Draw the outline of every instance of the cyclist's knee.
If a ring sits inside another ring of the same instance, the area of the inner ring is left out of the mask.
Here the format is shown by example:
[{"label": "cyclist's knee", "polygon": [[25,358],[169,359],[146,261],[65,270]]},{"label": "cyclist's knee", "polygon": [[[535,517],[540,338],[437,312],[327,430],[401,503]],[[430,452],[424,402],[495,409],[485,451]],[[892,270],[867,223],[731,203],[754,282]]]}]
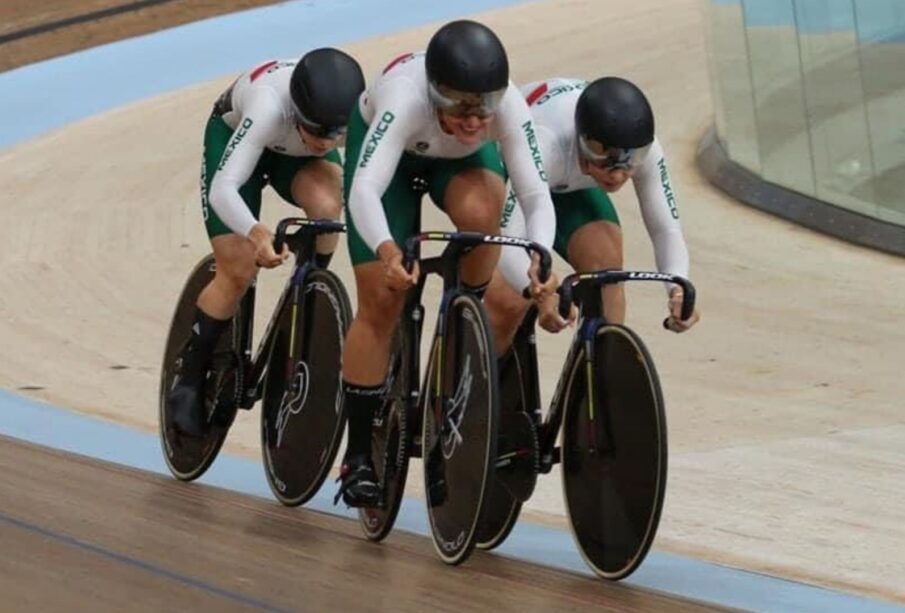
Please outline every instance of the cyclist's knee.
[{"label": "cyclist's knee", "polygon": [[336,198],[323,202],[320,208],[321,212],[318,216],[332,219],[339,219],[341,216],[343,207],[341,198]]},{"label": "cyclist's knee", "polygon": [[459,229],[491,233],[499,232],[502,208],[505,197],[505,184],[497,174],[481,169],[471,169],[460,173],[451,180],[444,196],[444,206],[455,224]]},{"label": "cyclist's knee", "polygon": [[246,238],[233,234],[215,237],[212,241],[217,265],[214,282],[221,287],[224,291],[234,295],[242,295],[254,280],[258,271],[255,261],[254,246]]},{"label": "cyclist's knee", "polygon": [[580,272],[623,267],[623,244],[621,230],[618,225],[608,222],[599,221],[587,224],[578,229],[569,240],[568,248],[569,262]]},{"label": "cyclist's knee", "polygon": [[338,219],[342,211],[342,181],[341,170],[339,166],[325,160],[315,160],[297,172],[292,184],[292,192],[293,198],[305,211],[310,218],[321,218]]},{"label": "cyclist's knee", "polygon": [[340,219],[342,212],[342,200],[338,192],[319,191],[303,202],[304,209],[308,217],[318,219]]},{"label": "cyclist's knee", "polygon": [[256,277],[257,269],[254,265],[250,267],[239,265],[228,265],[218,266],[215,277],[215,283],[219,284],[224,290],[235,296],[242,296]]},{"label": "cyclist's knee", "polygon": [[390,336],[396,322],[402,313],[406,294],[390,290],[384,283],[382,265],[378,262],[356,266],[355,271],[358,300],[358,307],[355,318],[362,324],[370,328],[375,336]]},{"label": "cyclist's knee", "polygon": [[582,266],[575,267],[581,272],[607,269],[619,269],[623,268],[623,260],[621,251],[619,252],[597,252],[586,254],[582,259]]},{"label": "cyclist's knee", "polygon": [[457,215],[451,215],[451,216],[459,229],[488,233],[498,233],[500,228],[500,222],[501,216],[499,210],[490,205],[493,203],[489,200],[487,205],[475,205],[473,202],[461,207]]}]

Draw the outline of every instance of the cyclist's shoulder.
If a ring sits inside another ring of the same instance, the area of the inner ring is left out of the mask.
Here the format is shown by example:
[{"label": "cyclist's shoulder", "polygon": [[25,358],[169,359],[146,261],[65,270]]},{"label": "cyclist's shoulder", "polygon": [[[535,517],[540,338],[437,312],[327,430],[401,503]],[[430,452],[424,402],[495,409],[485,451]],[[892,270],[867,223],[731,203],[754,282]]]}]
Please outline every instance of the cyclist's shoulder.
[{"label": "cyclist's shoulder", "polygon": [[265,118],[271,115],[275,117],[285,114],[286,104],[290,99],[289,86],[292,72],[296,64],[296,60],[279,60],[275,59],[260,62],[239,76],[233,86],[233,92],[234,100],[242,112],[260,114]]},{"label": "cyclist's shoulder", "polygon": [[419,51],[412,51],[399,54],[392,57],[389,61],[385,63],[376,77],[375,81],[405,77],[417,74],[423,75],[426,81],[424,52]]},{"label": "cyclist's shoulder", "polygon": [[427,79],[424,64],[424,54],[420,52],[408,52],[394,57],[388,61],[371,82],[368,94],[380,97],[389,95],[422,98],[427,98]]},{"label": "cyclist's shoulder", "polygon": [[269,88],[259,88],[245,93],[239,109],[241,113],[243,121],[249,120],[257,125],[261,129],[271,130],[283,125],[288,113],[286,102],[276,89]]},{"label": "cyclist's shoulder", "polygon": [[237,80],[237,84],[242,85],[245,89],[252,90],[271,88],[279,89],[284,88],[288,90],[289,81],[297,63],[297,59],[279,59],[275,58],[260,61],[240,74]]},{"label": "cyclist's shoulder", "polygon": [[531,82],[521,86],[520,90],[526,101],[532,109],[538,109],[564,103],[574,104],[581,92],[587,85],[587,81],[583,79],[564,77],[554,77],[543,80]]},{"label": "cyclist's shoulder", "polygon": [[427,119],[431,109],[423,63],[423,54],[409,53],[398,56],[389,62],[367,90],[362,99],[365,107],[381,113],[390,112],[407,124],[416,124]]}]

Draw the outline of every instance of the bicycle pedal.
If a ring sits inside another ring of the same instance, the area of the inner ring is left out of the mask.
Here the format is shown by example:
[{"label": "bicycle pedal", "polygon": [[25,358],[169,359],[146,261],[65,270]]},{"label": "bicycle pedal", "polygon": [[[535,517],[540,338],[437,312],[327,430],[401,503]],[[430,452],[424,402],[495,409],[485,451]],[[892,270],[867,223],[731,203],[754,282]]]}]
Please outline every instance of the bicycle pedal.
[{"label": "bicycle pedal", "polygon": [[539,472],[543,474],[551,473],[553,465],[559,463],[561,460],[561,447],[555,447],[550,453],[541,457],[539,461]]},{"label": "bicycle pedal", "polygon": [[238,408],[242,410],[251,410],[260,397],[258,389],[252,388],[250,389],[245,389],[242,395],[244,397],[241,401],[237,402]]}]

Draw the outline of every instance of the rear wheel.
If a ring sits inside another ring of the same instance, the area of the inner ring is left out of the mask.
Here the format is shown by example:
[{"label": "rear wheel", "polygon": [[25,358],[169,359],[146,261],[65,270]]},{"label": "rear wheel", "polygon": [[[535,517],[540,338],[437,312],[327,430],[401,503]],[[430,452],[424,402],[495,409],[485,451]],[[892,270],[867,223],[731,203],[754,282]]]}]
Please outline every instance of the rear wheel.
[{"label": "rear wheel", "polygon": [[425,402],[422,436],[426,496],[432,536],[437,553],[447,564],[459,564],[469,556],[474,547],[478,524],[488,496],[496,458],[499,394],[495,355],[483,306],[475,296],[462,292],[451,299],[444,317],[445,336],[435,337],[423,395]]},{"label": "rear wheel", "polygon": [[[667,433],[662,394],[652,359],[638,336],[623,325],[602,325],[597,331],[594,343],[595,359],[589,370],[584,351],[578,353],[567,378],[562,450],[562,479],[567,510],[574,537],[586,562],[601,577],[617,580],[627,577],[641,564],[655,537],[664,500],[667,472]],[[593,396],[589,395],[588,371],[593,373]]]},{"label": "rear wheel", "polygon": [[235,416],[242,387],[241,380],[241,325],[237,325],[246,315],[241,306],[230,326],[223,332],[214,351],[204,387],[205,433],[200,437],[183,435],[173,426],[166,400],[179,366],[180,355],[190,338],[198,295],[213,278],[216,268],[213,254],[200,261],[189,275],[178,301],[171,323],[163,358],[159,395],[159,431],[164,458],[170,471],[178,480],[191,481],[201,476],[215,460]]},{"label": "rear wheel", "polygon": [[502,544],[515,526],[524,500],[528,498],[519,486],[522,482],[533,487],[536,477],[537,441],[531,420],[525,411],[526,399],[524,376],[523,354],[515,344],[513,350],[499,361],[500,371],[500,417],[497,466],[476,538],[476,548],[490,551]]},{"label": "rear wheel", "polygon": [[351,319],[351,309],[346,291],[341,282],[332,272],[325,270],[311,270],[302,285],[294,290],[299,292],[298,300],[287,299],[280,313],[268,366],[261,413],[261,431],[265,473],[274,496],[284,505],[295,506],[306,503],[318,490],[332,467],[342,436],[346,417],[341,382],[343,341]]}]

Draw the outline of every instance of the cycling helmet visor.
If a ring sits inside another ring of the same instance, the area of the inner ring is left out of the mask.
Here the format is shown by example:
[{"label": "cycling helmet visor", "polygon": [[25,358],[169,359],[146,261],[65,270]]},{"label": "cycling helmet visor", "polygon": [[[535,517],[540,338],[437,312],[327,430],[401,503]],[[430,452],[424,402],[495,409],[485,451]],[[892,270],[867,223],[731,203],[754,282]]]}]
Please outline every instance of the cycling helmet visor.
[{"label": "cycling helmet visor", "polygon": [[313,121],[306,117],[297,108],[296,113],[296,123],[302,127],[306,132],[318,138],[334,140],[339,138],[345,134],[346,130],[346,125],[336,126],[326,126]]},{"label": "cycling helmet visor", "polygon": [[580,152],[583,158],[593,165],[601,168],[614,170],[621,169],[630,170],[643,160],[650,149],[650,145],[639,148],[631,149],[607,147],[598,141],[580,135],[578,140]]},{"label": "cycling helmet visor", "polygon": [[485,93],[462,92],[440,85],[429,82],[429,93],[431,101],[436,107],[451,115],[459,117],[476,116],[483,119],[492,116],[498,108],[506,92],[506,88]]}]

